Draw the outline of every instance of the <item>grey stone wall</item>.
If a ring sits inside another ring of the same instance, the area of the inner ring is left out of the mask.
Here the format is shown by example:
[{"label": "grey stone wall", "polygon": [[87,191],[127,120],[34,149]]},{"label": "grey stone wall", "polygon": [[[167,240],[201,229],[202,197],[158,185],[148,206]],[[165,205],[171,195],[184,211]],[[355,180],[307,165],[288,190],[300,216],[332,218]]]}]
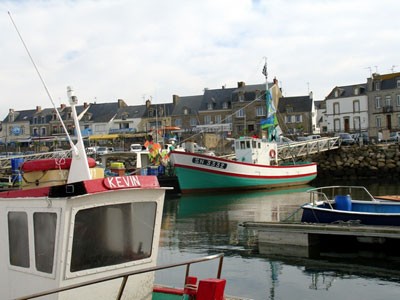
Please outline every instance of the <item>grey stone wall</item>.
[{"label": "grey stone wall", "polygon": [[400,179],[400,149],[398,144],[382,144],[384,145],[343,146],[338,149],[319,153],[308,157],[308,159],[318,163],[318,178],[326,178],[330,176],[337,178],[347,178],[351,179],[368,178],[377,178]]}]

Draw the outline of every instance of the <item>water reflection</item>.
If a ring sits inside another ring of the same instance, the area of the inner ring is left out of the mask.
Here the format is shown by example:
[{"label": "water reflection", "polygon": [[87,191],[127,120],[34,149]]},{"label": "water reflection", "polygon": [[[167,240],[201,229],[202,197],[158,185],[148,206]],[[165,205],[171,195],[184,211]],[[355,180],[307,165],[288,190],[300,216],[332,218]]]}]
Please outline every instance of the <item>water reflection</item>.
[{"label": "water reflection", "polygon": [[[398,299],[400,295],[399,289],[400,275],[400,259],[396,256],[390,257],[375,250],[358,249],[356,253],[324,251],[324,256],[317,258],[304,258],[285,256],[280,251],[265,253],[260,251],[256,234],[237,225],[247,221],[270,221],[275,222],[284,220],[299,211],[300,205],[308,201],[308,188],[329,184],[315,182],[310,186],[304,186],[288,189],[204,195],[185,195],[179,199],[171,199],[165,202],[160,244],[159,263],[168,263],[221,252],[225,253],[223,275],[227,280],[226,293],[254,299],[333,299],[341,298],[348,299]],[[393,194],[400,194],[399,184],[370,183],[362,182],[374,195]],[[182,284],[182,277],[169,273],[164,275],[157,275],[157,279],[167,284],[178,285]],[[210,272],[211,267],[192,268],[199,277],[214,276]],[[344,184],[337,181],[328,185]],[[356,182],[345,184],[361,185]]]}]

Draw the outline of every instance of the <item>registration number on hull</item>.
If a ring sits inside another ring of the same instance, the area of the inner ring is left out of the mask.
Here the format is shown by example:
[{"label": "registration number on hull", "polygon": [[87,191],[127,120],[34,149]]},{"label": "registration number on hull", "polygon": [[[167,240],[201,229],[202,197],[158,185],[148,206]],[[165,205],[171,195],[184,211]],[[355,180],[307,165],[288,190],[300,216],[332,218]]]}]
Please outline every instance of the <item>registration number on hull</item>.
[{"label": "registration number on hull", "polygon": [[225,169],[227,168],[227,163],[217,161],[208,159],[194,157],[193,159],[192,157],[192,163],[202,165],[216,168]]}]

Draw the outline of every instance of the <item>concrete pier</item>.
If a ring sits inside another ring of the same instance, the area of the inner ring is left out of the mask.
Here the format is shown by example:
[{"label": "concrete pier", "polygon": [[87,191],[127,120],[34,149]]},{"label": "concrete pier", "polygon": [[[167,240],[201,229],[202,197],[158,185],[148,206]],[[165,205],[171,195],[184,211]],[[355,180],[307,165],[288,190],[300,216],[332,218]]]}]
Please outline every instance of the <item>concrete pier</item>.
[{"label": "concrete pier", "polygon": [[256,230],[258,232],[259,252],[265,254],[278,254],[299,257],[313,257],[318,256],[323,244],[327,244],[332,241],[337,244],[346,244],[355,243],[371,245],[382,247],[391,243],[400,243],[400,227],[395,226],[391,227],[387,226],[369,226],[350,223],[334,224],[319,224],[297,223],[255,222],[246,222],[240,225],[248,229]]}]

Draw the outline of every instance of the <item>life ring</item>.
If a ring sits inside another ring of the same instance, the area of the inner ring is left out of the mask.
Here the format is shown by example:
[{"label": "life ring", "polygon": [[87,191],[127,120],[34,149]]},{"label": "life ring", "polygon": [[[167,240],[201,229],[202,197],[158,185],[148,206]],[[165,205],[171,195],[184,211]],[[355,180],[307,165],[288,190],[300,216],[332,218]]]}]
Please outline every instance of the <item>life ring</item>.
[{"label": "life ring", "polygon": [[271,149],[269,153],[270,158],[275,158],[276,155],[276,151],[273,149]]}]

